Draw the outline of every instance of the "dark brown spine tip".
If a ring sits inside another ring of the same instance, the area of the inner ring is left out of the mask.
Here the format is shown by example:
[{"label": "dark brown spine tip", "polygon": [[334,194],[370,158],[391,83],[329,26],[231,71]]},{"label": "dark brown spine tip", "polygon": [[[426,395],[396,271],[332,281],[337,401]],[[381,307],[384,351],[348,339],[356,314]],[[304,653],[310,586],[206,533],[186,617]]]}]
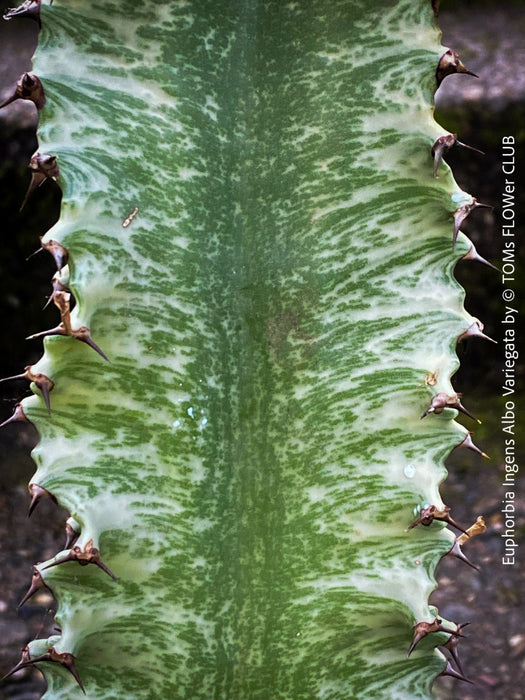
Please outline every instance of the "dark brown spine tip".
[{"label": "dark brown spine tip", "polygon": [[21,658],[19,662],[3,676],[1,680],[2,682],[9,677],[13,675],[18,671],[32,664],[33,662],[30,657],[29,647],[28,649],[27,645],[22,651]]},{"label": "dark brown spine tip", "polygon": [[30,195],[48,179],[55,180],[59,175],[59,170],[56,156],[37,153],[32,156],[29,166],[31,173],[31,180],[23,201],[19,211],[22,211]]},{"label": "dark brown spine tip", "polygon": [[59,324],[59,325],[51,329],[34,334],[30,336],[26,337],[26,340],[30,340],[48,337],[48,336],[52,336],[59,335],[64,336],[69,335],[65,331],[63,324]]},{"label": "dark brown spine tip", "polygon": [[40,10],[41,4],[40,0],[26,0],[21,5],[15,8],[9,8],[2,18],[8,21],[14,18],[28,18],[37,22],[40,29],[41,25]]},{"label": "dark brown spine tip", "polygon": [[459,54],[455,51],[448,49],[440,58],[436,71],[436,81],[437,87],[439,87],[444,78],[455,73],[462,73],[470,75],[477,78],[478,76],[474,73],[466,68],[459,58]]},{"label": "dark brown spine tip", "polygon": [[106,355],[96,343],[92,340],[89,329],[85,326],[81,326],[78,330],[72,331],[72,335],[80,341],[85,343],[94,350],[104,359],[109,362],[109,359]]},{"label": "dark brown spine tip", "polygon": [[471,246],[469,250],[466,254],[462,256],[462,260],[471,261],[476,261],[481,263],[495,270],[500,273],[502,272],[494,265],[481,256],[477,251],[474,245],[471,242]]},{"label": "dark brown spine tip", "polygon": [[467,678],[461,673],[455,670],[450,663],[451,662],[447,660],[445,668],[438,676],[448,676],[474,685],[473,681]]},{"label": "dark brown spine tip", "polygon": [[36,592],[45,588],[50,590],[46,583],[45,583],[41,574],[37,567],[33,565],[33,571],[31,584],[28,590],[20,602],[17,607],[19,608],[26,603],[28,599],[33,596]]},{"label": "dark brown spine tip", "polygon": [[44,250],[48,252],[53,256],[58,272],[68,263],[69,255],[67,249],[58,242],[52,239],[48,241],[43,241],[43,237],[41,237],[41,247],[36,251],[30,255],[28,259],[34,255]]},{"label": "dark brown spine tip", "polygon": [[41,392],[49,414],[51,412],[50,403],[50,392],[54,387],[54,382],[45,375],[41,373],[34,373],[31,366],[27,366],[24,373],[1,379],[0,382],[17,379],[25,379],[34,383]]},{"label": "dark brown spine tip", "polygon": [[25,647],[22,652],[22,657],[18,664],[6,674],[2,680],[12,675],[22,668],[44,661],[53,662],[58,663],[68,670],[74,678],[82,691],[85,695],[85,690],[75,666],[76,659],[73,654],[66,652],[59,652],[52,646],[43,654],[39,656],[31,658],[29,647]]},{"label": "dark brown spine tip", "polygon": [[448,634],[461,637],[462,636],[460,626],[457,626],[457,630],[452,630],[443,626],[441,619],[435,618],[431,623],[425,622],[418,622],[413,628],[414,632],[413,639],[407,654],[407,658],[409,657],[417,644],[426,636],[431,633],[440,632],[444,632]]},{"label": "dark brown spine tip", "polygon": [[458,538],[457,537],[452,547],[449,551],[445,553],[445,556],[450,555],[454,556],[462,561],[472,568],[479,572],[481,570],[478,566],[473,564],[466,556],[463,552]]},{"label": "dark brown spine tip", "polygon": [[94,564],[116,581],[118,580],[114,573],[101,561],[99,551],[96,547],[92,546],[94,541],[90,540],[83,549],[79,546],[74,546],[62,556],[58,555],[56,559],[42,568],[42,570],[51,568],[60,564],[70,561],[77,561],[81,566],[85,566],[89,564]]},{"label": "dark brown spine tip", "polygon": [[468,410],[464,408],[460,402],[460,394],[449,395],[444,392],[440,392],[432,398],[430,407],[419,417],[422,419],[431,413],[435,413],[437,415],[441,414],[445,408],[452,408],[468,416],[480,424],[480,421],[473,416]]},{"label": "dark brown spine tip", "polygon": [[415,520],[407,529],[408,531],[421,524],[426,527],[430,526],[434,520],[445,522],[451,525],[462,532],[467,534],[467,531],[455,522],[450,515],[450,507],[445,506],[441,509],[434,505],[430,505],[422,509],[420,513],[420,517]]},{"label": "dark brown spine tip", "polygon": [[464,439],[457,447],[467,448],[475,452],[484,458],[489,459],[491,458],[473,443],[470,431],[468,432]]},{"label": "dark brown spine tip", "polygon": [[8,105],[18,99],[31,100],[39,111],[45,106],[46,100],[43,86],[41,80],[35,75],[31,73],[24,73],[19,79],[16,85],[14,92],[0,105],[0,109]]},{"label": "dark brown spine tip", "polygon": [[456,138],[454,134],[449,134],[438,138],[435,142],[431,150],[431,155],[434,161],[433,175],[436,179],[439,165],[441,162],[445,153],[453,146],[456,141]]},{"label": "dark brown spine tip", "polygon": [[455,247],[456,242],[459,231],[461,226],[473,209],[480,207],[493,209],[494,208],[490,205],[485,204],[478,202],[474,197],[471,203],[463,205],[463,206],[457,209],[454,213],[453,247]]},{"label": "dark brown spine tip", "polygon": [[56,273],[52,281],[52,292],[43,308],[44,311],[53,300],[54,303],[57,293],[62,292],[67,293],[68,291],[62,282]]},{"label": "dark brown spine tip", "polygon": [[53,503],[57,504],[58,502],[56,497],[49,491],[43,487],[35,483],[31,483],[28,487],[29,492],[31,497],[30,505],[28,511],[28,517],[30,517],[36,507],[43,497],[49,497]]},{"label": "dark brown spine tip", "polygon": [[70,336],[86,344],[98,353],[104,359],[109,362],[109,359],[97,344],[92,340],[89,328],[82,326],[77,329],[73,329],[71,325],[70,308],[69,304],[70,294],[64,291],[56,291],[53,296],[53,300],[55,304],[60,311],[62,321],[58,326],[52,329],[28,336],[26,339],[34,339],[54,335]]},{"label": "dark brown spine tip", "polygon": [[478,149],[463,143],[457,140],[457,134],[447,134],[437,139],[434,144],[431,150],[431,155],[434,160],[434,165],[433,174],[436,178],[439,165],[443,159],[444,155],[448,152],[449,149],[456,145],[460,146],[484,155],[484,153]]},{"label": "dark brown spine tip", "polygon": [[30,422],[25,414],[21,403],[18,403],[15,408],[13,415],[2,423],[0,425],[2,427],[10,423],[15,422],[21,421],[26,422]]}]

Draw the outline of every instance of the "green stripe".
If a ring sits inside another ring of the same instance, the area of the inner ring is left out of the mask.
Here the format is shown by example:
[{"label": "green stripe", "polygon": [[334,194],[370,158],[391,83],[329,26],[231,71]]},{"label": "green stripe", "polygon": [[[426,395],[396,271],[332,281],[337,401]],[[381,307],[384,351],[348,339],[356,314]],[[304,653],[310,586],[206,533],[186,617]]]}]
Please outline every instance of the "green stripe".
[{"label": "green stripe", "polygon": [[[444,475],[443,459],[464,435],[448,413],[419,421],[432,396],[424,377],[439,370],[435,391],[452,391],[449,380],[457,365],[452,342],[472,321],[462,307],[463,293],[449,272],[466,248],[462,235],[452,251],[452,195],[458,188],[448,173],[434,181],[429,148],[441,131],[432,120],[432,78],[440,51],[427,2],[366,3],[355,0],[279,3],[222,2],[88,3],[77,0],[44,9],[45,28],[35,67],[45,84],[49,100],[40,125],[40,147],[58,155],[65,195],[61,220],[49,233],[71,251],[71,287],[77,301],[73,326],[87,325],[111,363],[71,338],[48,339],[43,364],[55,383],[50,419],[37,397],[24,404],[43,438],[34,453],[38,468],[34,481],[53,491],[81,525],[81,547],[92,539],[118,580],[116,584],[99,569],[68,563],[45,571],[45,580],[59,596],[60,650],[73,652],[89,698],[427,698],[431,681],[444,662],[430,647],[405,659],[414,622],[434,617],[426,601],[435,584],[433,568],[452,540],[439,526],[406,532],[417,504],[440,503],[438,485]],[[47,699],[81,697],[67,673],[49,668]],[[120,224],[137,206],[140,211],[127,229]]]}]

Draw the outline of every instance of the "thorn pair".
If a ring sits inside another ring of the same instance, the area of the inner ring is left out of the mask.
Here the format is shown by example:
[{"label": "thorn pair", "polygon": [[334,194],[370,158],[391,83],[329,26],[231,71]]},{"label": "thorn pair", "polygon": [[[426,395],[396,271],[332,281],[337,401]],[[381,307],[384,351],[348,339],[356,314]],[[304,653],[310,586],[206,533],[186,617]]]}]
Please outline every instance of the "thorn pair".
[{"label": "thorn pair", "polygon": [[445,408],[452,408],[468,416],[480,424],[482,422],[477,419],[468,411],[464,408],[460,402],[461,394],[458,393],[451,395],[446,394],[446,392],[440,392],[432,398],[430,407],[419,417],[422,419],[431,413],[435,413],[437,415],[442,413]]},{"label": "thorn pair", "polygon": [[438,675],[443,676],[448,676],[473,684],[473,682],[465,676],[463,670],[458,653],[457,648],[459,644],[459,640],[461,635],[461,630],[471,623],[467,622],[456,625],[457,629],[460,634],[458,635],[451,635],[447,642],[441,645],[440,646],[448,651],[457,667],[457,670],[454,669],[447,658],[445,669]]},{"label": "thorn pair", "polygon": [[443,158],[443,155],[451,148],[456,145],[466,148],[484,155],[484,152],[478,149],[463,143],[457,139],[457,134],[447,134],[437,139],[434,144],[431,150],[431,155],[434,160],[434,165],[433,174],[434,178],[437,178],[437,173],[439,165]]},{"label": "thorn pair", "polygon": [[27,645],[22,651],[22,655],[21,659],[2,679],[2,681],[14,674],[19,670],[42,661],[48,661],[58,663],[69,671],[85,695],[85,690],[75,666],[75,659],[74,655],[68,652],[57,652],[53,645],[45,653],[31,659],[29,647]]},{"label": "thorn pair", "polygon": [[34,383],[41,392],[47,409],[49,414],[51,413],[50,398],[50,393],[54,386],[54,382],[42,373],[33,371],[31,366],[26,366],[23,373],[0,379],[0,383],[7,381],[19,379],[24,379]]},{"label": "thorn pair", "polygon": [[456,625],[457,629],[453,630],[443,626],[441,619],[435,618],[431,623],[425,622],[418,622],[413,628],[414,632],[413,639],[407,654],[407,658],[409,657],[417,644],[426,636],[431,633],[438,632],[444,632],[456,637],[462,637],[461,628],[462,627],[469,623],[465,623],[462,625]]},{"label": "thorn pair", "polygon": [[429,505],[421,510],[420,515],[407,529],[407,532],[420,524],[426,527],[430,526],[434,520],[446,522],[467,535],[467,531],[455,522],[450,515],[450,507],[445,506],[441,509],[434,505]]},{"label": "thorn pair", "polygon": [[477,535],[482,534],[487,530],[486,526],[482,516],[478,516],[476,522],[461,535],[457,536],[451,549],[445,554],[450,554],[457,557],[471,567],[478,571],[481,571],[479,567],[471,563],[470,561],[463,552],[461,548],[466,541]]},{"label": "thorn pair", "polygon": [[455,73],[461,73],[470,75],[477,78],[480,77],[466,68],[459,58],[459,53],[449,48],[441,57],[438,63],[438,66],[436,70],[436,81],[437,87],[439,87],[444,78]]},{"label": "thorn pair", "polygon": [[29,256],[28,256],[27,260],[40,252],[45,251],[49,252],[53,257],[59,273],[67,263],[69,258],[69,254],[66,248],[57,241],[52,239],[47,241],[43,241],[43,235],[40,237],[41,247]]},{"label": "thorn pair", "polygon": [[101,561],[99,550],[93,546],[93,540],[89,540],[84,549],[79,546],[74,546],[62,556],[58,555],[56,559],[50,563],[42,567],[42,571],[69,561],[77,561],[81,566],[85,566],[89,564],[94,564],[105,572],[114,580],[118,580],[114,573]]},{"label": "thorn pair", "polygon": [[31,171],[31,180],[23,201],[19,211],[22,211],[30,195],[48,179],[56,180],[59,175],[59,170],[56,156],[46,154],[36,153],[31,158],[29,168]]},{"label": "thorn pair", "polygon": [[26,72],[20,76],[16,84],[14,91],[4,102],[0,104],[0,109],[10,104],[18,99],[31,100],[39,111],[45,106],[46,100],[43,86],[41,80],[34,74]]},{"label": "thorn pair", "polygon": [[471,204],[466,204],[459,208],[454,212],[454,221],[453,244],[453,248],[455,248],[457,238],[460,228],[462,224],[473,209],[479,207],[484,208],[488,208],[492,209],[494,208],[490,205],[480,203],[473,197]]},{"label": "thorn pair", "polygon": [[38,333],[32,335],[27,338],[28,340],[50,336],[59,335],[72,337],[86,344],[97,352],[105,361],[110,361],[105,354],[91,338],[90,331],[85,325],[77,329],[72,328],[70,316],[70,293],[63,291],[56,291],[53,295],[53,300],[61,314],[61,323],[54,328]]}]

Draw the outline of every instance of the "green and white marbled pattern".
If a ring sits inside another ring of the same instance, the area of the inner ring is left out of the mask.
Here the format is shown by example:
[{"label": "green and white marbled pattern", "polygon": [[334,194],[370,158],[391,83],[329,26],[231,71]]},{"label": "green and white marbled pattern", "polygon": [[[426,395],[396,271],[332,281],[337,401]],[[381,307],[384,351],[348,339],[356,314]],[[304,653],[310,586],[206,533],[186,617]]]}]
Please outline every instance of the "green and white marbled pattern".
[{"label": "green and white marbled pattern", "polygon": [[[463,292],[451,276],[456,259],[469,249],[462,234],[452,250],[455,183],[445,165],[434,180],[429,148],[443,131],[432,119],[434,72],[442,49],[427,0],[174,1],[58,0],[42,9],[44,27],[34,65],[49,98],[39,126],[40,149],[58,155],[64,198],[61,220],[48,234],[69,249],[74,328],[86,324],[110,363],[73,338],[48,338],[38,368],[54,380],[51,418],[38,395],[23,404],[41,434],[34,481],[53,492],[81,526],[80,547],[93,540],[118,582],[96,567],[67,563],[41,571],[59,599],[57,651],[72,651],[89,699],[214,698],[271,700],[292,698],[421,700],[445,661],[432,647],[446,637],[435,635],[406,659],[414,623],[435,617],[428,605],[437,560],[451,547],[452,535],[439,524],[406,532],[418,504],[441,504],[438,487],[445,474],[443,459],[466,435],[451,411],[419,421],[434,392],[451,391],[450,376],[456,370],[455,340],[473,321],[463,309]],[[43,664],[52,700],[83,698],[69,673],[55,665]],[[435,388],[424,385],[429,372],[439,373]],[[127,229],[121,223],[137,206],[139,211]]]}]

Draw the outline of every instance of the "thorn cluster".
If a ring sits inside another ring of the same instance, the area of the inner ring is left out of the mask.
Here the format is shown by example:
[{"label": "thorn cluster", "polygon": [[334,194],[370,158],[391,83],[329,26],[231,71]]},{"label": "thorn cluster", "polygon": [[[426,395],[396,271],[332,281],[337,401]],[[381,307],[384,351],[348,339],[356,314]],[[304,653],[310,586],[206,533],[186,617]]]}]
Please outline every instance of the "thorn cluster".
[{"label": "thorn cluster", "polygon": [[1,679],[4,680],[14,674],[19,670],[28,666],[33,665],[39,662],[46,661],[58,663],[69,671],[85,695],[85,690],[75,666],[75,658],[73,654],[66,652],[58,652],[52,645],[45,653],[31,659],[29,647],[25,647],[22,651],[22,655],[21,660]]},{"label": "thorn cluster", "polygon": [[461,394],[457,393],[449,396],[446,392],[440,392],[432,398],[430,407],[419,417],[422,419],[431,413],[440,414],[444,411],[445,408],[452,408],[466,415],[479,423],[481,422],[472,415],[468,410],[464,408],[460,402]]},{"label": "thorn cluster", "polygon": [[61,314],[61,323],[54,328],[34,334],[28,337],[28,340],[58,335],[72,337],[80,341],[85,343],[97,352],[104,360],[109,361],[107,356],[91,338],[90,331],[85,325],[77,329],[72,329],[70,314],[70,293],[63,291],[56,291],[53,295],[53,300],[55,304],[59,309]]},{"label": "thorn cluster", "polygon": [[98,548],[93,546],[93,540],[90,540],[83,549],[79,546],[74,546],[62,556],[58,555],[56,559],[50,563],[42,567],[42,570],[48,569],[63,563],[71,561],[77,561],[81,566],[85,566],[89,564],[94,564],[104,571],[106,573],[114,580],[118,580],[114,573],[101,561]]},{"label": "thorn cluster", "polygon": [[441,509],[434,505],[430,505],[422,509],[419,516],[406,530],[410,530],[420,524],[427,527],[431,525],[434,520],[442,521],[447,523],[464,533],[468,532],[455,522],[450,515],[450,507],[445,506]]},{"label": "thorn cluster", "polygon": [[484,155],[484,152],[478,149],[463,143],[457,139],[457,134],[447,134],[437,139],[434,144],[431,150],[431,155],[434,160],[434,165],[433,174],[436,179],[439,165],[443,158],[443,155],[455,145],[460,146]]}]

